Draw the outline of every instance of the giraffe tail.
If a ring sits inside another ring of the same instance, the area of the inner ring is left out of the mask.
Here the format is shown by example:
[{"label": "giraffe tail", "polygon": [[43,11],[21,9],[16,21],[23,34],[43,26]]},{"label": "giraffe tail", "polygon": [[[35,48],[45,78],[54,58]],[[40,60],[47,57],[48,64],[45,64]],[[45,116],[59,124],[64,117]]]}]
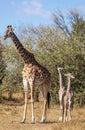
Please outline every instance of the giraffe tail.
[{"label": "giraffe tail", "polygon": [[50,93],[48,91],[47,98],[47,104],[49,110],[50,107]]}]

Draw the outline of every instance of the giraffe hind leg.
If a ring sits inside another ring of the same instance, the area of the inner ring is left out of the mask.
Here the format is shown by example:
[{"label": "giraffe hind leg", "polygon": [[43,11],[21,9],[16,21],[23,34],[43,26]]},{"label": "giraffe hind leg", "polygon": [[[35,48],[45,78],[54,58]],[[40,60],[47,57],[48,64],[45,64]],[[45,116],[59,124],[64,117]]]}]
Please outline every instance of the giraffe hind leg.
[{"label": "giraffe hind leg", "polygon": [[63,98],[63,96],[61,95],[59,95],[60,108],[60,110],[59,121],[63,121],[64,111]]},{"label": "giraffe hind leg", "polygon": [[68,111],[68,121],[71,121],[72,119],[72,111],[71,106],[69,106]]},{"label": "giraffe hind leg", "polygon": [[40,122],[43,123],[45,122],[46,118],[46,108],[47,100],[48,88],[47,86],[42,86],[40,90],[43,96],[44,100],[43,112],[42,117]]},{"label": "giraffe hind leg", "polygon": [[64,117],[63,122],[67,122],[67,113],[68,109],[66,104],[64,107]]}]

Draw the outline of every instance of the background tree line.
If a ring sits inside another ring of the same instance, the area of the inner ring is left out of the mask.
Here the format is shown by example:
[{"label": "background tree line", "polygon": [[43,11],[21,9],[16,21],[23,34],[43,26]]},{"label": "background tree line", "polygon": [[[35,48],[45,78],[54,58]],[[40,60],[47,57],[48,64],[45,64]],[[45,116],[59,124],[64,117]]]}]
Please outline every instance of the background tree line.
[{"label": "background tree line", "polygon": [[[78,105],[83,106],[85,103],[85,21],[83,17],[79,14],[77,10],[72,10],[66,15],[68,16],[64,16],[62,12],[58,11],[58,12],[53,13],[53,25],[47,25],[45,26],[41,25],[37,27],[31,26],[27,26],[21,25],[18,31],[17,35],[21,41],[24,46],[25,47],[34,54],[37,61],[46,67],[47,67],[51,74],[52,78],[52,83],[50,91],[51,93],[51,103],[58,103],[58,99],[59,79],[57,69],[60,66],[64,68],[64,73],[71,72],[75,77],[75,78],[72,82],[72,87],[74,91],[75,98],[75,104]],[[22,92],[22,74],[21,74],[23,66],[23,62],[16,49],[14,49],[14,45],[9,39],[9,44],[2,44],[2,42],[0,42],[0,101],[2,101],[4,92],[8,92],[10,100],[12,97],[13,93],[20,92]],[[67,80],[65,79],[66,84],[67,84]],[[36,93],[37,95],[37,89],[36,91],[35,89]]]}]

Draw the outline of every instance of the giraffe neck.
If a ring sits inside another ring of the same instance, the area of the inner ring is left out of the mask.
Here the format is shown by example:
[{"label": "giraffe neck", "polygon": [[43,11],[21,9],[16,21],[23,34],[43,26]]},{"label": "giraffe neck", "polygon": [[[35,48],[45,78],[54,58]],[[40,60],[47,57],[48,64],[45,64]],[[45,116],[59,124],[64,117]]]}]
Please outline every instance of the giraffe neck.
[{"label": "giraffe neck", "polygon": [[69,77],[68,79],[67,90],[67,92],[69,92],[71,88],[71,81]]},{"label": "giraffe neck", "polygon": [[60,88],[66,87],[65,86],[63,74],[62,72],[59,72],[59,76]]},{"label": "giraffe neck", "polygon": [[17,49],[19,53],[24,61],[24,63],[30,64],[29,63],[33,62],[34,58],[34,55],[25,49],[21,43],[20,42],[16,35],[12,32],[11,31],[10,36],[12,40],[15,45],[15,46]]}]

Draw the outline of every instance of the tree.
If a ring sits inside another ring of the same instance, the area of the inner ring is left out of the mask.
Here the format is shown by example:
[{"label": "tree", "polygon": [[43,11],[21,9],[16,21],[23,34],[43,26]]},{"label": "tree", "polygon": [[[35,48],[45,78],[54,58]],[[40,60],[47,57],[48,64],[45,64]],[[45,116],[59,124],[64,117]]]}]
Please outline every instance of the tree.
[{"label": "tree", "polygon": [[6,70],[6,66],[3,56],[4,47],[3,46],[1,43],[0,41],[0,103],[2,99],[2,92],[3,90],[1,84],[2,86],[2,82],[5,76]]},{"label": "tree", "polygon": [[5,70],[6,66],[4,60],[2,52],[3,52],[4,48],[2,44],[1,43],[0,41],[0,84],[2,84],[2,81],[5,75]]},{"label": "tree", "polygon": [[21,73],[23,64],[21,59],[16,51],[16,49],[14,49],[14,45],[7,44],[9,45],[5,45],[5,50],[4,54],[6,62],[7,67],[6,68],[6,75],[3,81],[3,86],[4,92],[7,92],[8,94],[8,98],[11,99],[12,99],[13,94],[17,92],[21,92],[22,88],[22,75]]},{"label": "tree", "polygon": [[71,84],[73,84],[73,88],[75,93],[75,103],[80,105],[84,105],[85,101],[84,99],[85,95],[85,79],[84,81],[85,73],[85,66],[84,68],[85,60],[85,21],[81,15],[79,14],[77,10],[72,10],[68,13],[68,17],[69,25],[71,26],[67,26],[67,18],[66,20],[63,14],[56,15],[58,14],[58,13],[54,15],[54,22],[56,26],[57,27],[61,29],[62,31],[63,33],[64,31],[66,38],[65,36],[65,41],[63,41],[64,43],[59,50],[63,49],[62,53],[61,51],[61,55],[62,55],[64,60],[63,61],[63,65],[66,71],[70,71],[70,72],[74,73],[75,77],[76,77],[74,83]]},{"label": "tree", "polygon": [[76,97],[75,99],[77,104],[81,105],[81,106],[85,104],[85,79],[84,81],[85,73],[85,19],[84,21],[83,17],[78,17],[75,23],[73,24],[72,29],[72,34],[71,32],[72,38],[71,38],[73,41],[73,48],[75,48],[75,54],[74,52],[75,58],[74,57],[75,62],[76,78],[77,80],[75,82],[75,86],[79,86],[77,87],[79,88],[75,87],[76,95],[75,93]]},{"label": "tree", "polygon": [[[85,61],[82,56],[83,53],[84,55],[84,51],[81,48],[81,51],[79,51],[80,41],[79,39],[75,40],[76,39],[78,35],[75,35],[72,33],[76,31],[73,31],[74,24],[75,25],[76,25],[76,21],[78,22],[80,19],[79,15],[75,13],[70,12],[69,17],[68,16],[70,23],[70,29],[67,23],[65,20],[65,17],[62,15],[58,16],[61,17],[63,20],[61,20],[57,18],[58,22],[55,23],[56,25],[52,27],[53,26],[43,26],[26,28],[25,32],[28,31],[27,35],[29,34],[27,41],[25,42],[26,44],[26,48],[27,46],[29,50],[29,45],[33,45],[31,47],[31,52],[32,50],[35,55],[35,58],[43,65],[48,68],[48,69],[51,73],[52,81],[51,90],[50,88],[51,94],[51,98],[52,102],[57,103],[58,103],[58,91],[59,87],[58,78],[57,67],[60,66],[64,68],[65,72],[69,72],[73,73],[76,78],[75,79],[72,83],[73,88],[75,93],[75,103],[77,103],[81,105],[84,104],[83,96],[80,102],[77,94],[79,94],[80,90],[82,91],[84,87],[84,83],[82,82],[84,78],[84,70],[82,66],[84,66],[84,61]],[[79,64],[82,60],[82,64],[83,65]],[[79,75],[81,75],[81,77],[79,80]],[[80,70],[82,70],[82,74],[81,72]],[[64,19],[65,22],[63,22]],[[79,68],[82,67],[82,69]],[[78,19],[77,17],[78,15]],[[74,22],[73,20],[74,18]],[[81,45],[83,45],[82,43]],[[80,60],[79,58],[80,56]],[[70,16],[71,15],[71,18]],[[56,17],[55,18],[56,20]],[[84,40],[83,41],[84,43]]]}]

